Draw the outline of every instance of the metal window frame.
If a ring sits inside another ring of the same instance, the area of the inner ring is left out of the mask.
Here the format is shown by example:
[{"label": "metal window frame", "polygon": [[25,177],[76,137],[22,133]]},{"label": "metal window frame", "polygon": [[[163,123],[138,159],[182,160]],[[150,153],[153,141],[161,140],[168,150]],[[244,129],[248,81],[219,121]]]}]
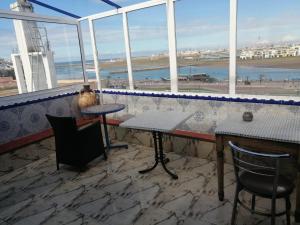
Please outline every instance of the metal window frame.
[{"label": "metal window frame", "polygon": [[[224,94],[212,93],[201,93],[179,92],[178,91],[177,57],[176,34],[176,28],[175,24],[176,22],[174,10],[174,2],[177,0],[152,0],[125,7],[91,15],[78,19],[78,21],[100,19],[120,14],[123,14],[123,28],[125,40],[126,56],[130,91],[133,91],[133,84],[131,58],[131,53],[128,26],[127,17],[127,13],[132,11],[144,9],[151,7],[166,4],[166,11],[168,31],[169,56],[170,66],[171,92],[177,92],[181,94],[205,96],[227,97],[248,98],[267,99],[286,100],[300,100],[300,97],[294,96],[276,96],[264,95],[242,94],[236,94],[237,60],[237,22],[238,4],[238,0],[229,0],[229,66],[228,64],[229,72],[228,78],[229,92]],[[161,91],[152,91],[154,92],[161,93]]]},{"label": "metal window frame", "polygon": [[236,61],[237,53],[237,1],[239,0],[230,0],[230,13],[229,32],[229,95],[231,96],[235,96],[236,92],[236,74],[237,64],[236,66],[237,60]]},{"label": "metal window frame", "polygon": [[177,47],[176,34],[175,13],[175,8],[174,1],[172,0],[167,0],[166,3],[167,24],[168,31],[168,35],[169,55],[170,77],[171,92],[178,92],[178,79],[177,68],[178,70],[177,63]]},{"label": "metal window frame", "polygon": [[130,90],[134,90],[133,72],[132,69],[131,53],[130,38],[129,30],[128,25],[128,21],[127,12],[124,12],[122,13],[123,17],[123,29],[124,35],[125,47],[127,63],[128,76],[129,88]]},{"label": "metal window frame", "polygon": [[[95,68],[98,63],[98,51],[97,49],[94,28],[91,24],[95,20],[115,15],[122,14],[123,18],[123,28],[125,44],[127,67],[129,75],[128,81],[129,79],[130,90],[133,90],[133,84],[131,58],[131,53],[127,15],[128,12],[144,9],[160,5],[166,5],[166,10],[168,30],[169,56],[170,60],[171,92],[178,92],[177,57],[176,34],[174,3],[177,0],[151,0],[145,2],[125,7],[91,15],[78,19],[74,19],[41,15],[29,13],[0,10],[0,18],[9,19],[29,20],[32,21],[52,23],[74,25],[77,27],[82,63],[84,81],[88,83],[88,78],[86,74],[86,67],[84,49],[81,29],[80,22],[84,20],[88,20],[91,33],[91,36]],[[248,98],[285,100],[293,100],[300,101],[300,97],[296,96],[276,96],[264,95],[242,94],[236,94],[236,74],[237,62],[236,58],[237,54],[237,24],[238,0],[229,0],[230,2],[229,42],[229,91],[227,94],[207,93],[190,93],[180,92],[180,94],[206,96]],[[101,92],[101,75],[98,69],[98,75],[96,74],[98,83],[98,87]],[[156,92],[161,94],[161,91]]]},{"label": "metal window frame", "polygon": [[0,19],[12,19],[23,20],[41,22],[52,23],[61,24],[72,25],[76,26],[78,38],[81,57],[82,66],[83,70],[83,76],[84,82],[88,82],[88,78],[86,72],[86,64],[84,50],[83,41],[80,22],[76,19],[58,17],[41,15],[39,14],[23,12],[14,11],[0,10]]},{"label": "metal window frame", "polygon": [[[122,14],[123,29],[125,46],[128,76],[129,88],[130,90],[134,90],[134,83],[132,69],[131,51],[130,40],[130,34],[128,26],[128,22],[127,13],[134,11],[144,9],[161,5],[165,5],[166,7],[168,34],[169,58],[170,68],[171,92],[177,92],[178,90],[177,57],[176,36],[174,5],[175,0],[152,0],[148,1],[121,8],[108,11],[92,15],[78,19],[79,22],[86,20],[91,21],[102,19],[104,18]],[[94,29],[90,29],[92,44],[92,48],[96,50],[93,51],[93,56],[95,65],[98,64],[98,51],[96,43],[96,38]],[[99,72],[99,78],[99,82],[101,82],[101,75]],[[101,88],[102,84],[97,84]],[[102,89],[99,90],[102,92]]]},{"label": "metal window frame", "polygon": [[9,19],[14,19],[25,20],[41,22],[56,23],[61,24],[78,25],[78,21],[77,19],[65,18],[60,17],[48,16],[32,13],[20,12],[14,11],[0,10],[0,18]]},{"label": "metal window frame", "polygon": [[[150,0],[145,2],[144,2],[128,6],[117,9],[107,11],[95,14],[80,18],[80,19],[77,20],[80,21],[88,19],[94,20],[103,18],[119,14],[121,14],[124,12],[128,13],[129,12],[147,8],[156,6],[164,4],[166,4],[166,0]],[[175,1],[177,0],[173,0],[171,1]]]}]

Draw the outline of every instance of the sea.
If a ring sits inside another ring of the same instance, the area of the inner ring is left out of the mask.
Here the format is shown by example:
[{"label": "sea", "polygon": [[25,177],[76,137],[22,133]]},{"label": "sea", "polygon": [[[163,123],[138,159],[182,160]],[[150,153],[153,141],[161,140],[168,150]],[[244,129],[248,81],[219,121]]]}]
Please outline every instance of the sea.
[{"label": "sea", "polygon": [[[243,80],[260,80],[262,77],[264,80],[283,81],[300,81],[300,69],[274,68],[248,67],[242,66],[237,68],[237,75],[238,79]],[[228,67],[224,67],[204,66],[184,66],[178,68],[178,74],[181,76],[186,76],[198,74],[206,74],[213,78],[217,79],[219,81],[224,81],[229,79],[229,71]],[[170,75],[169,68],[148,68],[150,67],[144,69],[140,68],[133,72],[133,76],[134,80],[153,80],[170,79]],[[60,63],[56,65],[56,72],[59,80],[66,79],[82,79],[82,68],[80,64],[74,63]],[[125,67],[116,67],[109,69],[100,69],[100,73],[102,78],[118,79],[127,79],[128,75]],[[95,79],[96,77],[94,69],[88,69],[87,74],[89,79]]]}]

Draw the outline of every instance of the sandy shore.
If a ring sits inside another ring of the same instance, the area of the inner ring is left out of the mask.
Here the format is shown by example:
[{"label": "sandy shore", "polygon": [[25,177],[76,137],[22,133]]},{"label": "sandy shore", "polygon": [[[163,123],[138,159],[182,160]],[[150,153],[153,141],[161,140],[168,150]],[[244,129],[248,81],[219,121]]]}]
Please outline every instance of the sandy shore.
[{"label": "sandy shore", "polygon": [[[281,68],[300,69],[300,57],[287,57],[283,58],[261,59],[245,60],[237,59],[237,66],[259,67],[270,68]],[[156,58],[133,58],[132,63],[133,69],[140,70],[142,67],[147,68],[151,68],[155,67],[160,68],[169,67],[169,57],[158,57]],[[227,59],[209,60],[193,58],[195,59],[189,59],[178,57],[178,66],[185,66],[189,65],[200,66],[223,67],[229,66],[229,60]],[[123,61],[107,62],[100,62],[100,67],[104,69],[113,68],[126,68],[126,63],[125,58]],[[90,64],[87,68],[92,68]]]}]

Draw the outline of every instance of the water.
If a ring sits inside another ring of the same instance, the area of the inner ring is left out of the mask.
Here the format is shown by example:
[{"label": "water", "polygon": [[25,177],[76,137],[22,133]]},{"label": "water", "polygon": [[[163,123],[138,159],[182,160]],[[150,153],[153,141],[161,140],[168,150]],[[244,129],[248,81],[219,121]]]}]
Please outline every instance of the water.
[{"label": "water", "polygon": [[260,75],[265,75],[266,79],[271,79],[276,81],[285,80],[300,80],[300,69],[296,69],[276,68],[267,68],[249,67],[240,67],[237,69],[237,73],[239,77],[244,79],[244,81],[248,75],[249,80],[259,80]]},{"label": "water", "polygon": [[[266,79],[275,80],[300,80],[300,69],[273,68],[246,67],[238,67],[237,70],[238,77],[244,80],[248,77],[249,80],[258,80],[262,74]],[[178,70],[179,75],[184,75],[199,74],[204,73],[210,76],[219,80],[228,80],[228,67],[196,66],[188,66],[184,67],[180,67]],[[56,64],[56,72],[59,79],[82,79],[82,69],[79,64]],[[169,68],[163,68],[155,70],[133,71],[134,80],[160,80],[161,78],[170,79],[170,75]],[[104,78],[111,77],[111,79],[128,79],[128,74],[123,72],[112,74],[109,72],[123,71],[127,68],[122,68],[118,67],[120,68],[106,69],[100,71],[102,77]],[[88,78],[92,79],[96,78],[94,71],[87,71]]]}]

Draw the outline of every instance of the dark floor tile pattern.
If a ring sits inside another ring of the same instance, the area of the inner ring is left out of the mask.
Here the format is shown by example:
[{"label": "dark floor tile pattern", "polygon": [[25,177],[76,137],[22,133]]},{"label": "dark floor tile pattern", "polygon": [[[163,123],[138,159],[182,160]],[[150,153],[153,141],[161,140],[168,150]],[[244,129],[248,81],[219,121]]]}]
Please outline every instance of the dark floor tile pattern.
[{"label": "dark floor tile pattern", "polygon": [[[185,157],[171,153],[167,153],[170,160],[168,167],[174,170],[179,175],[179,180],[172,180],[163,170],[160,166],[148,174],[141,175],[137,171],[151,165],[153,161],[153,152],[151,148],[135,145],[130,145],[129,149],[112,150],[108,155],[109,160],[105,161],[101,158],[94,160],[83,173],[67,166],[61,166],[60,170],[56,172],[53,140],[49,139],[40,143],[28,146],[25,158],[33,151],[40,159],[33,159],[23,167],[10,172],[2,173],[0,177],[0,225],[15,224],[22,225],[48,224],[91,225],[95,224],[106,225],[125,225],[130,224],[139,225],[221,225],[229,224],[231,216],[233,197],[235,187],[233,170],[231,165],[225,163],[225,183],[226,199],[222,202],[218,201],[217,194],[217,185],[216,162],[193,157]],[[250,215],[246,210],[239,209],[238,224],[255,224],[260,225],[269,224],[269,220],[264,217]],[[260,198],[257,202],[258,206],[267,208],[271,204]],[[276,224],[285,224],[285,217],[279,217]],[[250,197],[243,193],[244,202],[250,202]],[[50,151],[50,154],[45,154],[44,151]],[[279,208],[284,203],[279,202]]]}]

